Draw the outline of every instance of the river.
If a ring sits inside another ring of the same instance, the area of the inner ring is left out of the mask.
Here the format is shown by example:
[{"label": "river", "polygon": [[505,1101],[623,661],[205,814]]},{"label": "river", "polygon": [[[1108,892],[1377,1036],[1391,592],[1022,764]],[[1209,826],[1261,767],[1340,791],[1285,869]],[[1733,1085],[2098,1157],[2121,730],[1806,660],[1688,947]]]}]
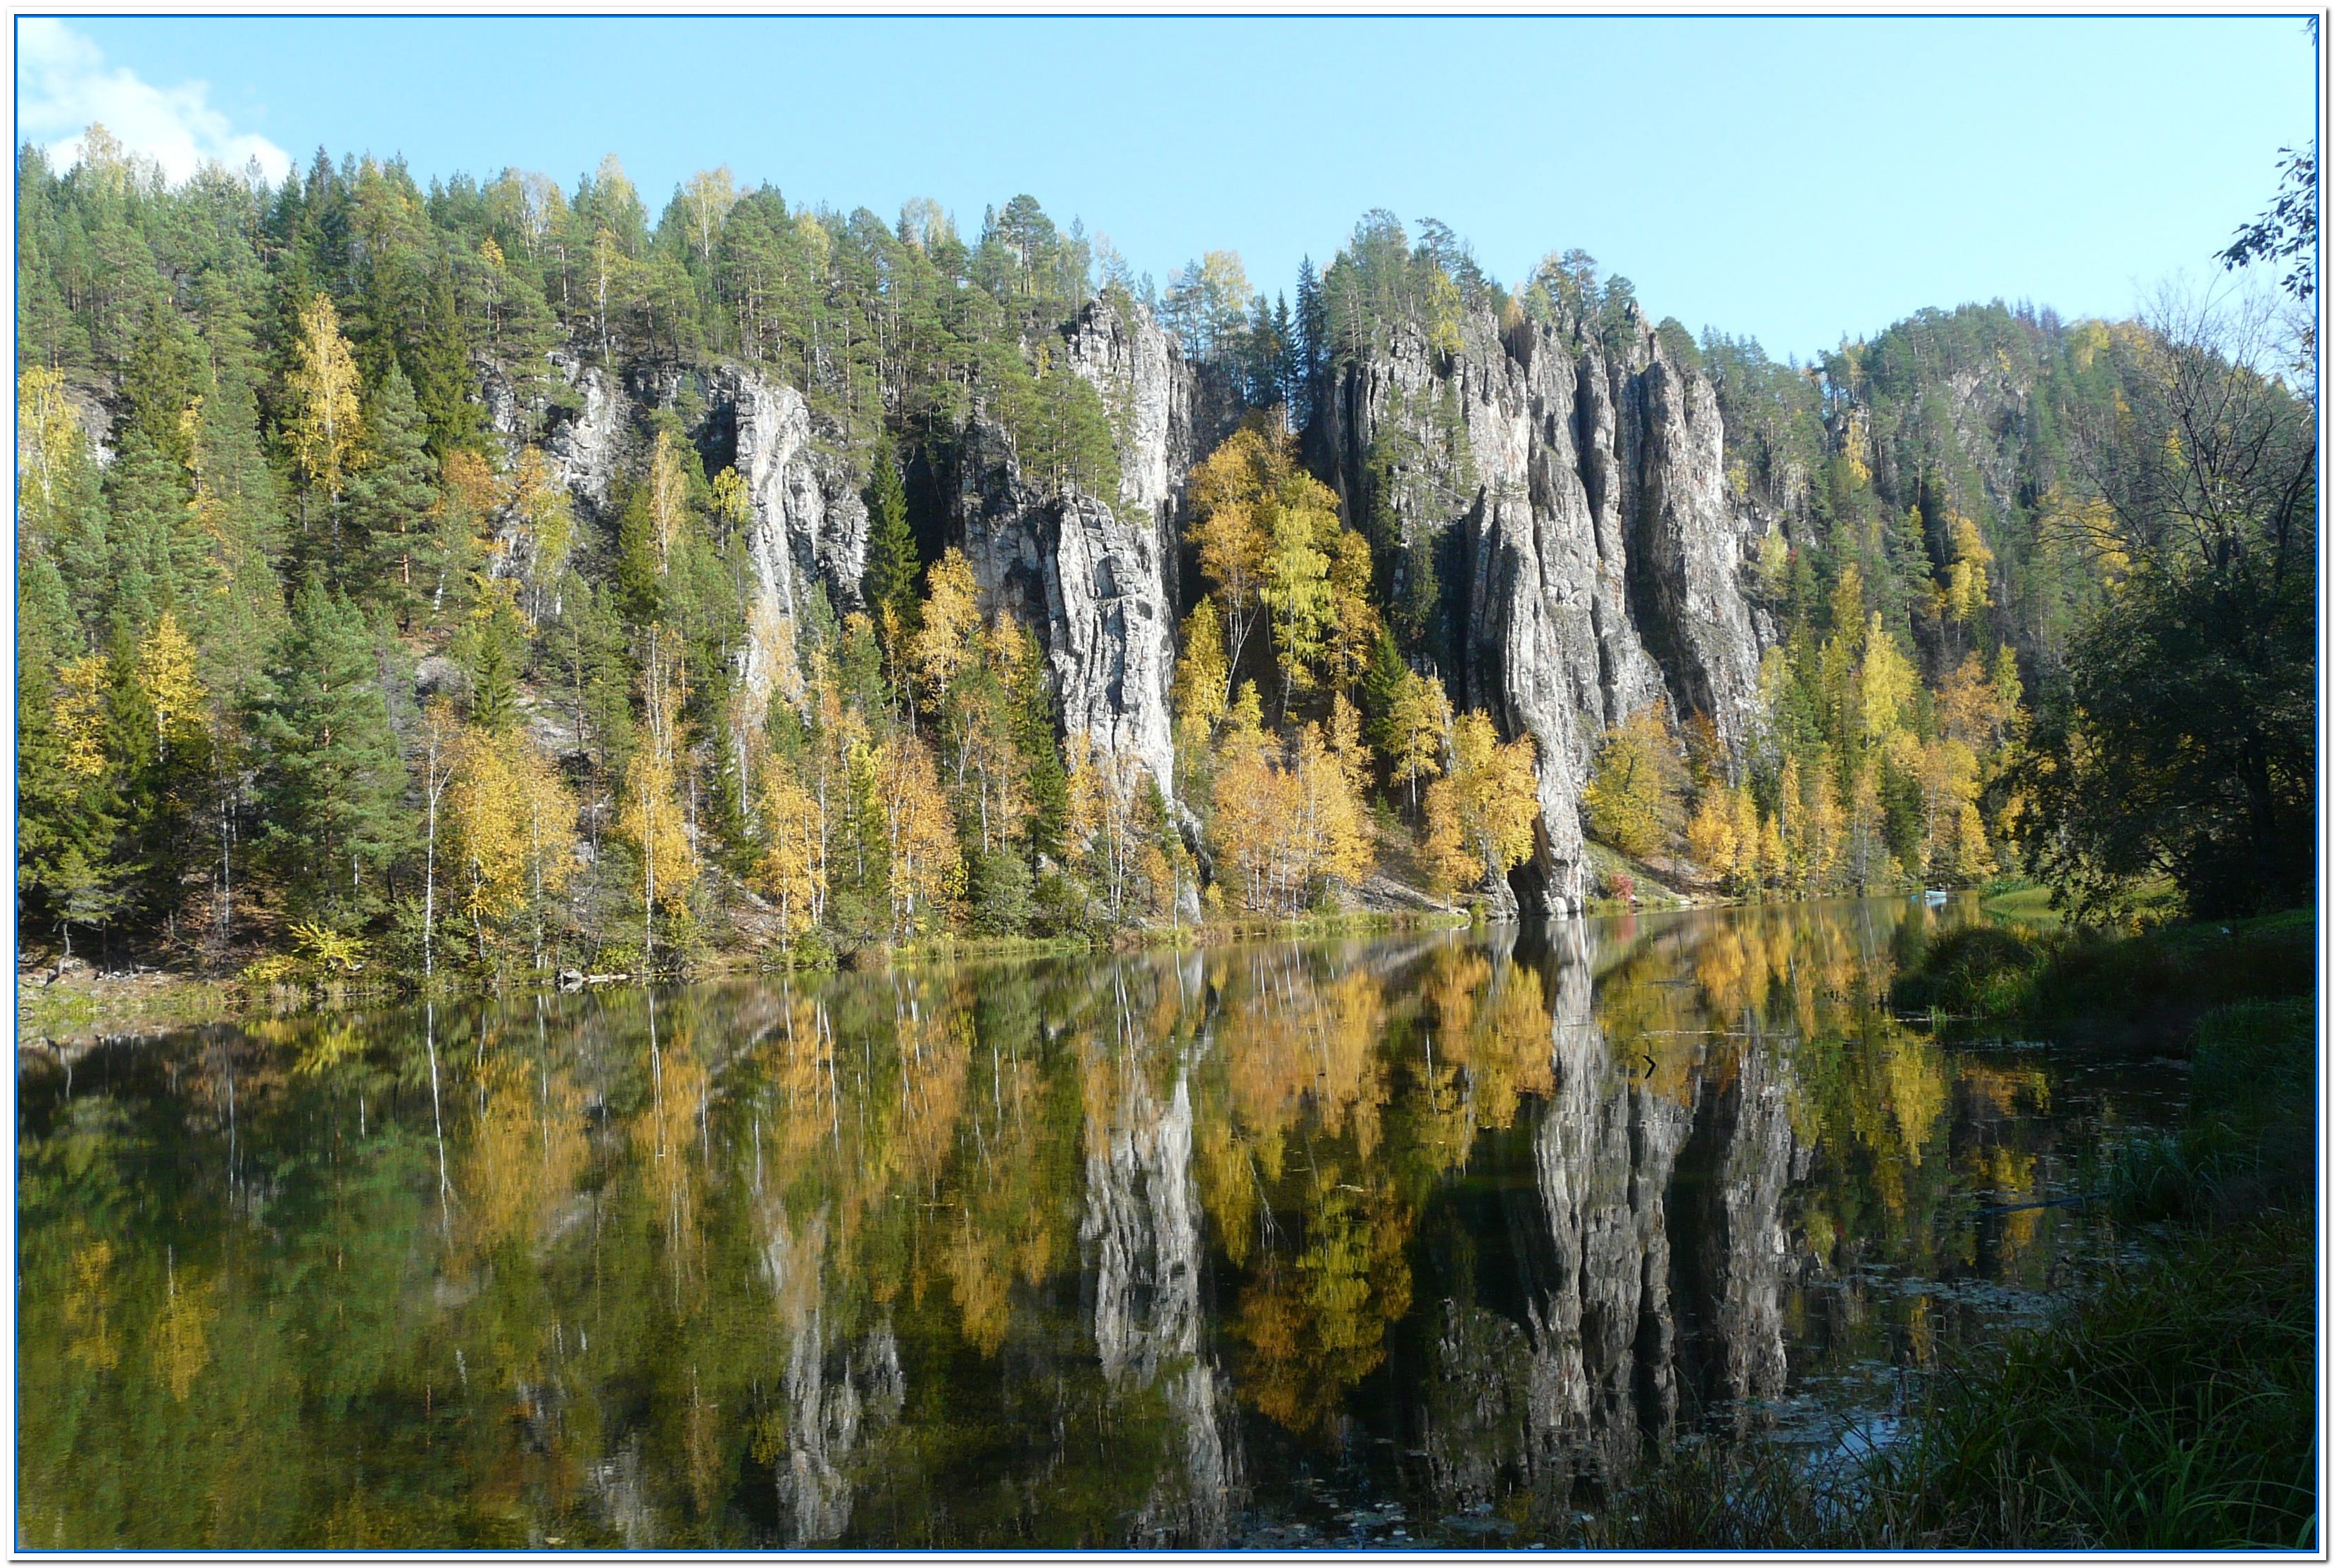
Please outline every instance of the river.
[{"label": "river", "polygon": [[1982,917],[1967,897],[1942,909],[1881,899],[1647,914],[1553,926],[943,967],[300,1016],[20,1055],[18,1501],[24,1547],[1551,1546],[1656,1444],[1756,1439],[1827,1450],[1888,1438],[1924,1372],[1955,1349],[2028,1321],[2127,1243],[2081,1196],[2086,1172],[2116,1140],[2177,1116],[2183,1088],[2173,1066],[2011,1041],[1942,1039],[1888,1013],[1886,984],[1941,928]]}]

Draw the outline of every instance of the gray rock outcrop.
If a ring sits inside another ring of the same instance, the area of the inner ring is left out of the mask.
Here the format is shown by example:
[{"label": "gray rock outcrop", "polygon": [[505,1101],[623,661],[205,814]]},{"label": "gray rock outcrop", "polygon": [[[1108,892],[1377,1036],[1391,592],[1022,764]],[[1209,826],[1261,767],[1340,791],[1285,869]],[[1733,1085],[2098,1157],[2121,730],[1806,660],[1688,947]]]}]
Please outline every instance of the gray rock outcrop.
[{"label": "gray rock outcrop", "polygon": [[1146,313],[1093,300],[1061,332],[1060,361],[1095,387],[1112,415],[1122,483],[1116,498],[1036,483],[1023,472],[1010,436],[998,422],[977,408],[963,438],[951,505],[951,524],[980,587],[983,611],[1008,610],[1035,630],[1045,649],[1066,735],[1088,735],[1101,752],[1133,754],[1172,798],[1173,756],[1170,703],[1177,613],[1177,523],[1192,455],[1194,380],[1179,344]]},{"label": "gray rock outcrop", "polygon": [[[1486,313],[1467,322],[1458,352],[1443,353],[1413,331],[1395,329],[1386,348],[1357,358],[1326,390],[1322,433],[1348,518],[1375,517],[1405,548],[1423,545],[1457,566],[1442,582],[1453,668],[1443,671],[1456,705],[1490,710],[1506,736],[1530,735],[1539,750],[1540,831],[1523,890],[1538,913],[1577,912],[1589,890],[1579,803],[1604,730],[1664,697],[1679,715],[1706,714],[1738,757],[1753,714],[1760,644],[1743,592],[1750,519],[1731,507],[1723,476],[1723,438],[1714,392],[1699,371],[1677,364],[1635,310],[1608,341],[1529,320],[1501,332]],[[1385,439],[1416,454],[1409,475],[1372,461]]]},{"label": "gray rock outcrop", "polygon": [[837,611],[859,604],[868,537],[868,513],[850,467],[833,443],[819,439],[808,404],[798,390],[747,365],[726,365],[708,374],[706,389],[714,417],[731,421],[736,465],[748,498],[747,548],[756,580],[742,671],[749,690],[759,700],[775,686],[799,701],[803,685],[794,630],[816,584],[824,583]]}]

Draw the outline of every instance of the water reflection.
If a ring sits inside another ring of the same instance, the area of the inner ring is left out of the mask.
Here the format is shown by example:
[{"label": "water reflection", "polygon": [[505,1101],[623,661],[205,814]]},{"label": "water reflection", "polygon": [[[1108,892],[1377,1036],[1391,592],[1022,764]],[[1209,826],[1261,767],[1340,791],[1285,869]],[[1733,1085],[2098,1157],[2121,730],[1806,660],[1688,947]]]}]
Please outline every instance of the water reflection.
[{"label": "water reflection", "polygon": [[21,1064],[19,1489],[26,1545],[1168,1545],[1539,1538],[1655,1445],[1691,1436],[1826,1429],[1822,1417],[1886,1408],[1895,1371],[2029,1311],[2070,1257],[2112,1241],[2079,1210],[2004,1207],[2050,1191],[2088,1142],[2163,1109],[2139,1078],[2056,1073],[2044,1049],[1954,1052],[1886,1014],[1886,981],[1953,912],[1877,901],[1698,913],[1515,930],[722,986],[258,1024]]}]

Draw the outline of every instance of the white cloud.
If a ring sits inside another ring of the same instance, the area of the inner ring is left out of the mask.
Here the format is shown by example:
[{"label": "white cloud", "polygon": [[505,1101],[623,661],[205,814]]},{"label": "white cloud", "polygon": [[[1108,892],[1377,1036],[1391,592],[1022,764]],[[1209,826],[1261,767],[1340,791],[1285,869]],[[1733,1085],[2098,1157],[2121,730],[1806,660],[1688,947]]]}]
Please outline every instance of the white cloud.
[{"label": "white cloud", "polygon": [[132,153],[152,159],[173,183],[183,182],[210,161],[239,172],[254,159],[269,182],[280,182],[290,170],[291,159],[282,149],[260,135],[236,132],[226,115],[208,104],[209,85],[198,80],[169,87],[152,86],[126,67],[107,68],[103,53],[92,41],[53,18],[25,17],[17,21],[17,81],[21,137],[43,144],[54,166],[65,168],[79,160],[82,132],[92,123],[101,124]]}]

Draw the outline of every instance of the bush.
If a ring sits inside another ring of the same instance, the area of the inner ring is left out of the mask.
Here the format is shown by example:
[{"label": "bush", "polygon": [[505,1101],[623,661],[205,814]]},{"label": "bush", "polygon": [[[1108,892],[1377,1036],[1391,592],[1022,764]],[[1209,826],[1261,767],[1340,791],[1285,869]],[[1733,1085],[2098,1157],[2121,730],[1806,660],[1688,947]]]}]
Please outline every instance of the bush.
[{"label": "bush", "polygon": [[968,888],[973,929],[981,934],[998,937],[1021,935],[1027,928],[1032,911],[1033,878],[1027,861],[1012,851],[1002,848],[991,851],[975,851],[969,860]]},{"label": "bush", "polygon": [[1929,948],[1921,967],[1899,977],[1891,987],[1891,1002],[1899,1010],[1916,1012],[1934,1010],[1967,1015],[1992,1015],[2014,1011],[2023,1003],[2026,986],[2043,955],[2033,941],[2021,933],[1998,926],[1978,925],[1957,928],[1938,938]]},{"label": "bush", "polygon": [[1037,880],[1035,890],[1034,928],[1041,936],[1094,940],[1104,933],[1106,924],[1099,907],[1081,883],[1056,870],[1049,871]]}]

